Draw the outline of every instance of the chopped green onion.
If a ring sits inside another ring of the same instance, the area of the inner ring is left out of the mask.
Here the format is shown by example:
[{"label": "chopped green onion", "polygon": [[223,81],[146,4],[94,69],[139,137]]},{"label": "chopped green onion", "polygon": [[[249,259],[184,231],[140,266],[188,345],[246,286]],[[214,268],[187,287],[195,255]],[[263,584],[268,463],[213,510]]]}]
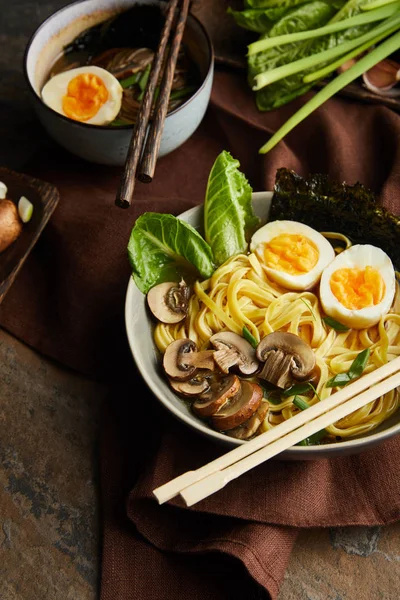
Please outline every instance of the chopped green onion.
[{"label": "chopped green onion", "polygon": [[329,83],[290,118],[286,122],[268,141],[265,145],[260,148],[259,153],[264,154],[268,152],[303,120],[335,94],[351,82],[358,78],[365,72],[394,52],[400,47],[400,31],[394,35],[380,44],[380,45],[362,58],[348,70],[342,73]]},{"label": "chopped green onion", "polygon": [[364,370],[368,362],[370,355],[370,348],[367,348],[360,352],[356,358],[353,362],[348,372],[350,379],[354,379],[360,377]]},{"label": "chopped green onion", "polygon": [[259,384],[263,390],[263,395],[264,399],[268,400],[272,405],[277,405],[281,403],[281,390],[272,384],[264,380],[259,380]]},{"label": "chopped green onion", "polygon": [[[307,446],[316,444],[327,435],[327,430],[323,429],[303,440],[297,445]],[[311,406],[304,400],[297,396],[293,400],[294,405],[301,410],[305,410]]]},{"label": "chopped green onion", "polygon": [[301,410],[305,410],[311,406],[304,400],[298,396],[296,395],[293,400],[293,404],[298,408]]},{"label": "chopped green onion", "polygon": [[254,337],[246,326],[243,326],[242,333],[243,337],[252,345],[252,347],[256,349],[258,345],[258,342],[256,338]]},{"label": "chopped green onion", "polygon": [[25,196],[21,196],[18,203],[18,213],[23,223],[25,223],[29,222],[32,216],[33,212],[33,205]]},{"label": "chopped green onion", "polygon": [[127,78],[123,79],[119,81],[120,84],[124,89],[129,87],[133,85],[138,82],[139,78],[141,77],[141,73],[135,73],[133,74]]},{"label": "chopped green onion", "polygon": [[322,319],[328,326],[337,331],[346,332],[344,331],[349,331],[349,327],[339,322],[332,318],[327,316],[328,317],[323,317]]},{"label": "chopped green onion", "polygon": [[[382,8],[366,13],[359,14],[315,29],[270,37],[256,41],[248,46],[248,57],[271,48],[310,39],[343,30],[348,28],[362,25],[377,21],[382,20],[391,16],[397,12],[398,6],[383,6]],[[395,1],[399,3],[398,0],[391,0],[391,3]]]},{"label": "chopped green onion", "polygon": [[296,384],[284,390],[282,394],[284,397],[294,396],[307,393],[311,390],[311,386],[309,382],[305,382],[305,383]]},{"label": "chopped green onion", "polygon": [[150,73],[151,66],[149,65],[148,65],[141,75],[137,83],[138,83],[139,86],[141,90],[141,92],[138,97],[138,100],[142,100],[144,96],[144,94],[148,80]]},{"label": "chopped green onion", "polygon": [[370,354],[370,350],[371,349],[367,348],[360,352],[351,365],[347,373],[340,373],[335,376],[326,382],[325,387],[343,387],[351,381],[360,377],[364,370],[368,362]]},{"label": "chopped green onion", "polygon": [[196,87],[194,86],[189,86],[173,91],[171,91],[170,96],[170,100],[176,100],[187,96],[195,91]]},{"label": "chopped green onion", "polygon": [[116,118],[116,119],[109,123],[110,126],[124,126],[129,125],[131,124],[121,119]]},{"label": "chopped green onion", "polygon": [[258,90],[270,84],[287,77],[296,74],[342,55],[363,44],[374,39],[378,35],[385,31],[389,34],[398,28],[400,21],[400,15],[387,19],[377,27],[361,36],[332,48],[323,51],[261,73],[255,76],[255,84],[252,90]]}]

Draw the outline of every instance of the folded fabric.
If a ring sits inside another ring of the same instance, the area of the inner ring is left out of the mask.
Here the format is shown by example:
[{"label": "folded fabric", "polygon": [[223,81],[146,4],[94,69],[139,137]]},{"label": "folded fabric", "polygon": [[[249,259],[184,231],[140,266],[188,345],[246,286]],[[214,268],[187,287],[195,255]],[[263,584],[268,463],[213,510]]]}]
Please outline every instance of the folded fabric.
[{"label": "folded fabric", "polygon": [[250,472],[189,511],[176,501],[160,507],[150,493],[156,486],[189,469],[199,467],[223,451],[163,413],[135,371],[124,332],[124,300],[130,272],[125,250],[135,217],[147,210],[177,214],[203,201],[208,174],[217,154],[225,148],[239,161],[255,191],[272,189],[277,167],[286,166],[303,175],[320,171],[348,184],[359,181],[376,192],[389,210],[400,213],[400,116],[388,109],[336,98],[320,108],[266,156],[258,155],[258,148],[305,99],[300,99],[272,113],[258,113],[244,76],[221,71],[216,73],[211,104],[204,120],[192,138],[179,149],[158,162],[154,183],[147,185],[137,183],[132,208],[124,212],[113,205],[121,170],[89,165],[54,147],[25,170],[55,184],[61,192],[61,202],[1,307],[0,322],[3,327],[38,350],[75,369],[98,378],[126,383],[110,400],[104,425],[103,480],[104,506],[104,532],[102,600],[196,598],[276,598],[298,528],[338,525],[376,525],[400,519],[400,482],[396,470],[400,457],[400,439],[395,439],[359,456],[305,463],[272,461]]}]

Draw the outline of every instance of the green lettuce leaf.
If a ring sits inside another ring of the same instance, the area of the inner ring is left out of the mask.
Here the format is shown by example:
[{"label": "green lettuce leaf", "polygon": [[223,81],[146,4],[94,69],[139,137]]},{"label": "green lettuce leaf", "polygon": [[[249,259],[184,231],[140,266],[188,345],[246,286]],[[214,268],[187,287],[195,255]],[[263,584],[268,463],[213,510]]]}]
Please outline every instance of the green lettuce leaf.
[{"label": "green lettuce leaf", "polygon": [[193,279],[200,274],[204,278],[210,277],[214,270],[214,266],[211,248],[193,227],[173,215],[148,212],[138,218],[132,230],[128,245],[128,256],[133,272],[134,281],[139,289],[146,294],[150,288],[159,283],[167,281],[178,281],[183,277]]},{"label": "green lettuce leaf", "polygon": [[257,227],[259,220],[254,214],[251,201],[252,189],[245,176],[238,168],[241,164],[235,159],[227,151],[223,151],[217,158],[209,175],[204,206],[204,218],[205,238],[212,249],[216,264],[220,265],[233,255],[248,251],[248,241],[253,230]]},{"label": "green lettuce leaf", "polygon": [[246,8],[258,9],[263,8],[283,8],[290,9],[298,5],[307,3],[311,0],[245,0],[244,4]]},{"label": "green lettuce leaf", "polygon": [[243,28],[260,33],[264,33],[270,30],[274,23],[284,15],[287,10],[286,8],[256,9],[250,9],[242,11],[236,11],[230,8],[226,11],[233,16],[237,24]]}]

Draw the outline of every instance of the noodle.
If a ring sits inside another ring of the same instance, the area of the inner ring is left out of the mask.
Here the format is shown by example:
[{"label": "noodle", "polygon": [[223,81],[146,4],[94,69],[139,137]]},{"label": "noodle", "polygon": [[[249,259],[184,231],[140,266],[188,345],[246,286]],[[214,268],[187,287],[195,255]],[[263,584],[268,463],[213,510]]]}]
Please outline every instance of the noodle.
[{"label": "noodle", "polygon": [[[186,320],[178,325],[156,324],[154,338],[158,349],[163,353],[169,344],[176,339],[188,337],[201,349],[207,348],[209,339],[213,334],[223,330],[230,330],[241,335],[245,325],[257,341],[275,330],[287,331],[298,335],[312,347],[315,353],[318,378],[313,396],[303,396],[310,405],[328,398],[333,390],[325,385],[332,376],[346,372],[359,353],[366,348],[370,348],[370,357],[363,373],[371,372],[400,354],[400,296],[399,285],[396,280],[396,291],[392,312],[382,317],[378,325],[366,329],[341,332],[327,327],[322,318],[322,311],[319,298],[311,292],[289,292],[268,279],[263,265],[254,253],[232,257],[216,270],[210,279],[195,283]],[[372,430],[393,414],[399,408],[399,394],[397,390],[393,390],[327,428],[328,440],[358,436]],[[259,431],[263,432],[292,417],[299,411],[293,404],[293,397],[281,396],[281,402],[277,404],[268,400],[269,410]],[[350,243],[346,237],[335,233],[324,233],[326,237],[337,240],[349,247]]]}]

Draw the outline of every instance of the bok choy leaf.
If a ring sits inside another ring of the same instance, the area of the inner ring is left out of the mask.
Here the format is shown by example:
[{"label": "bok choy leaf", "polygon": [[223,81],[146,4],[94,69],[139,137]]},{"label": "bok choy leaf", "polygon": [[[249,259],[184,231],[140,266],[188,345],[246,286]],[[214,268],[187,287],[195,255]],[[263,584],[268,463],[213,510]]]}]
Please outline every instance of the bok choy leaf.
[{"label": "bok choy leaf", "polygon": [[212,249],[216,266],[220,265],[232,256],[246,251],[248,247],[248,239],[260,221],[254,214],[251,201],[252,189],[245,176],[238,168],[241,164],[226,151],[223,151],[217,158],[210,173],[208,181],[204,206],[204,219],[205,239]]},{"label": "bok choy leaf", "polygon": [[173,215],[147,212],[138,218],[132,230],[128,246],[128,256],[133,272],[134,281],[142,293],[146,294],[150,288],[159,283],[167,281],[178,281],[183,277],[194,278],[200,274],[204,278],[211,276],[214,266],[211,248],[192,226]]}]

